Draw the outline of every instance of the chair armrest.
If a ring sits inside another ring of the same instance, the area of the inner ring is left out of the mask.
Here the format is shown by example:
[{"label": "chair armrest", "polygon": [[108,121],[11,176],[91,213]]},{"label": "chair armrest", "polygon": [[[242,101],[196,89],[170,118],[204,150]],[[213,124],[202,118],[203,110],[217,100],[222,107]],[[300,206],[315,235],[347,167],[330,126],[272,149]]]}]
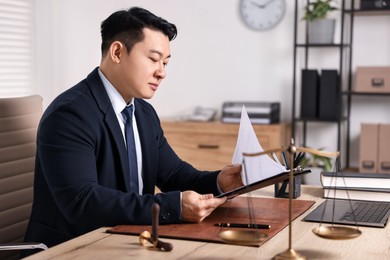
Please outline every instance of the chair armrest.
[{"label": "chair armrest", "polygon": [[25,242],[23,243],[8,243],[0,244],[0,250],[19,250],[34,249],[38,249],[47,250],[48,248],[45,244],[41,243]]}]

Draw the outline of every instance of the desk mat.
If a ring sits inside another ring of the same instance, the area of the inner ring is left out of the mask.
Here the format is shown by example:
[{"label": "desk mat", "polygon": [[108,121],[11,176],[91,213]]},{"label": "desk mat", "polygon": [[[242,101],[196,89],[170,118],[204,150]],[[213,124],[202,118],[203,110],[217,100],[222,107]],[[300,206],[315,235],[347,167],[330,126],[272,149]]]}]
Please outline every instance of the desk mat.
[{"label": "desk mat", "polygon": [[[251,198],[248,201],[248,197],[237,197],[215,209],[202,223],[190,223],[159,225],[159,237],[166,238],[180,239],[196,241],[220,243],[226,243],[217,235],[222,231],[230,229],[225,227],[217,227],[213,225],[220,222],[237,223],[250,223],[249,216],[248,205],[252,206],[254,218],[254,223],[271,225],[271,229],[261,229],[260,231],[267,234],[268,238],[255,246],[260,246],[279,232],[288,225],[289,199],[277,198]],[[132,235],[139,235],[142,231],[147,231],[151,232],[151,225],[119,225],[107,230],[108,233]],[[309,209],[316,201],[300,200],[293,199],[292,218],[293,220]],[[242,228],[234,228],[234,230],[239,230]]]}]

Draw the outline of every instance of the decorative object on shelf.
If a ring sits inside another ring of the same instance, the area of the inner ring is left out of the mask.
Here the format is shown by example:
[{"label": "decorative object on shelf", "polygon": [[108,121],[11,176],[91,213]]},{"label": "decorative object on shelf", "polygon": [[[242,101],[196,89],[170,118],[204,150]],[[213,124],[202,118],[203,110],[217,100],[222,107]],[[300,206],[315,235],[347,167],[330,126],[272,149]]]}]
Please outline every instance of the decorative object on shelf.
[{"label": "decorative object on shelf", "polygon": [[209,108],[198,106],[197,106],[183,113],[182,120],[187,121],[205,122],[209,121],[213,121],[217,112],[217,110],[213,108]]},{"label": "decorative object on shelf", "polygon": [[239,7],[239,11],[242,19],[246,26],[253,30],[260,31],[269,30],[275,27],[283,18],[285,14],[286,5],[284,0],[240,0]]},{"label": "decorative object on shelf", "polygon": [[357,66],[355,73],[355,82],[353,92],[379,93],[390,93],[390,66]]},{"label": "decorative object on shelf", "polygon": [[302,20],[306,20],[308,23],[308,44],[333,44],[334,35],[335,27],[335,19],[327,18],[328,13],[338,9],[332,5],[333,0],[316,0],[313,2],[309,2],[305,9],[305,14]]},{"label": "decorative object on shelf", "polygon": [[360,9],[363,10],[381,10],[385,9],[389,10],[390,8],[390,0],[360,0]]},{"label": "decorative object on shelf", "polygon": [[337,121],[341,119],[341,113],[342,115],[341,108],[342,98],[340,82],[340,77],[337,69],[322,69],[320,79],[319,85],[318,100],[319,101],[318,108],[318,117],[323,120],[327,120],[332,121],[332,120]]},{"label": "decorative object on shelf", "polygon": [[300,114],[301,118],[308,119],[314,119],[318,118],[318,105],[319,101],[318,98],[320,77],[317,69],[302,69],[301,78],[301,99]]},{"label": "decorative object on shelf", "polygon": [[361,134],[359,140],[359,171],[366,173],[382,173],[389,174],[390,172],[390,124],[383,124],[361,123]]},{"label": "decorative object on shelf", "polygon": [[336,121],[340,120],[341,114],[341,87],[339,83],[339,75],[337,70],[333,69],[325,69],[321,70],[321,74],[320,76],[317,69],[302,69],[301,96],[301,106],[300,108],[301,118],[310,120],[317,119],[329,121]]}]

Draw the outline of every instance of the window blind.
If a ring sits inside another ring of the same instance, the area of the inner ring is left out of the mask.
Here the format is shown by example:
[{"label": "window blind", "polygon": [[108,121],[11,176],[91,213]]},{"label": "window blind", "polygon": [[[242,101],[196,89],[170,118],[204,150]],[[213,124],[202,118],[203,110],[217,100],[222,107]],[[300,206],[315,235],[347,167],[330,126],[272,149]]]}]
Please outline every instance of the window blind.
[{"label": "window blind", "polygon": [[28,0],[0,0],[0,97],[10,97],[28,95],[33,92],[33,33],[34,29],[33,10],[33,5],[34,1]]}]

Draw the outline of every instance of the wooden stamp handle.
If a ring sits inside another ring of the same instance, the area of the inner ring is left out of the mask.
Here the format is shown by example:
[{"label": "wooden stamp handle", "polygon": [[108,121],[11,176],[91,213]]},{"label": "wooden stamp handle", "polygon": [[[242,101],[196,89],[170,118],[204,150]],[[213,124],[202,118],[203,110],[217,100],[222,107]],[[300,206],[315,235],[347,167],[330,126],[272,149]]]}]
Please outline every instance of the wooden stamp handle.
[{"label": "wooden stamp handle", "polygon": [[153,244],[156,248],[158,240],[159,218],[160,208],[158,204],[157,203],[153,203],[152,206],[152,238]]}]

